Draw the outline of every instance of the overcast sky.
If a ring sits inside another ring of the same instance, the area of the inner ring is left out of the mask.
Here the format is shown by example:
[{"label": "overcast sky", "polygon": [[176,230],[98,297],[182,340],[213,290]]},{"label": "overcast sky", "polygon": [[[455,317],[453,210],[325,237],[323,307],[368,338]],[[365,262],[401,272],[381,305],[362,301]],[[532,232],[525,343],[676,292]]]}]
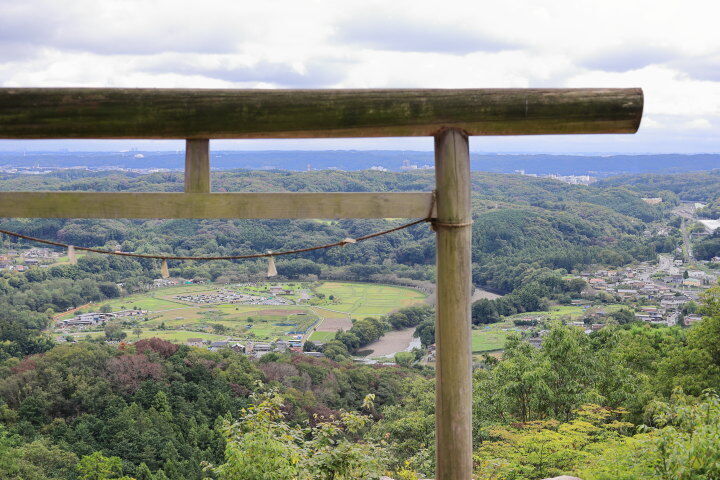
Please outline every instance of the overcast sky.
[{"label": "overcast sky", "polygon": [[[399,0],[372,1],[174,0],[109,1],[97,0],[0,0],[0,86],[19,86],[270,88],[373,88],[396,87],[454,88],[513,87],[643,87],[645,94],[645,112],[639,134],[603,136],[474,137],[471,142],[472,151],[505,152],[720,152],[720,3],[716,0],[596,0],[405,1]],[[432,149],[432,139],[291,140],[214,142],[212,149]],[[63,146],[72,149],[120,149],[134,146],[143,149],[176,149],[178,142],[18,142],[0,141],[0,149],[48,149]]]}]

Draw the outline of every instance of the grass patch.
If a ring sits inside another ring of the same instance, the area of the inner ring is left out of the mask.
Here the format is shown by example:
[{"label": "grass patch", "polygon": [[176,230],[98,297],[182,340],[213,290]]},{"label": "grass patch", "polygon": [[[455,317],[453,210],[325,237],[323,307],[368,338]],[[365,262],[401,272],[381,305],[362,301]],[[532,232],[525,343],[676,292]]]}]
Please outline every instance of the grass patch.
[{"label": "grass patch", "polygon": [[314,341],[329,342],[335,338],[335,332],[321,331],[315,331],[310,335],[309,340]]},{"label": "grass patch", "polygon": [[355,283],[325,282],[315,290],[328,298],[332,295],[334,299],[333,304],[323,307],[333,311],[347,313],[354,318],[375,317],[382,316],[401,308],[418,304],[423,302],[427,295],[411,288],[365,283]]},{"label": "grass patch", "polygon": [[486,330],[472,330],[472,353],[478,353],[499,350],[503,348],[509,332],[500,330],[490,329]]},{"label": "grass patch", "polygon": [[628,306],[621,304],[607,304],[609,305],[583,306],[574,306],[560,305],[552,306],[549,311],[539,311],[527,312],[506,317],[506,320],[511,320],[521,319],[529,317],[539,318],[551,320],[569,319],[571,321],[576,321],[581,319],[587,313],[600,310],[610,313]]}]

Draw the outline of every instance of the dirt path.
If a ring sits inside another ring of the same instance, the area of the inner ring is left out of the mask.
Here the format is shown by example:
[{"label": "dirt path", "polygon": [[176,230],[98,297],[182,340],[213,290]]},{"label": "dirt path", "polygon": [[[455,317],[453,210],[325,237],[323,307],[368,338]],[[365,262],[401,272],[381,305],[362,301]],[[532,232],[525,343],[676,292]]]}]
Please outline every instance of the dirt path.
[{"label": "dirt path", "polygon": [[476,287],[473,293],[472,302],[475,302],[481,299],[487,299],[491,300],[502,297],[501,295]]},{"label": "dirt path", "polygon": [[[473,295],[471,299],[472,303],[484,298],[491,300],[502,297],[502,295],[498,294],[476,287],[473,292]],[[436,305],[436,294],[432,293],[425,299],[426,303],[432,305]]]},{"label": "dirt path", "polygon": [[379,357],[384,356],[391,357],[400,352],[406,351],[411,348],[414,342],[413,334],[415,330],[414,327],[401,330],[394,330],[387,333],[377,341],[370,344],[363,348],[363,350],[373,350],[369,357]]},{"label": "dirt path", "polygon": [[83,305],[82,305],[65,311],[57,314],[52,317],[52,320],[56,320],[61,317],[69,313],[72,313],[85,308],[92,304],[88,303]]}]

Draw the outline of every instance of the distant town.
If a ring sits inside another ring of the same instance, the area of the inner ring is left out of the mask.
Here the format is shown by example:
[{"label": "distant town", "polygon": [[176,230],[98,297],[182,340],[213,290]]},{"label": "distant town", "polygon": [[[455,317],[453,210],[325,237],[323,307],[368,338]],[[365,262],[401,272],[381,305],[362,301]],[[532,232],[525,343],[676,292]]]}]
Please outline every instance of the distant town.
[{"label": "distant town", "polygon": [[[637,155],[629,154],[599,155],[594,153],[567,155],[524,153],[489,153],[471,152],[471,170],[499,173],[521,173],[542,176],[556,175],[561,182],[563,177],[586,177],[604,178],[613,175],[644,172],[649,173],[684,172],[715,169],[720,163],[720,154],[688,155],[679,154],[665,155]],[[212,150],[212,168],[217,170],[240,169],[265,170],[279,169],[296,171],[319,170],[344,170],[414,171],[431,168],[434,163],[433,153],[429,151],[397,150],[310,150],[254,151]],[[73,152],[61,150],[39,151],[0,151],[0,173],[17,174],[43,174],[65,169],[82,169],[90,171],[121,171],[133,173],[146,173],[183,170],[184,166],[184,150],[146,151],[135,147],[120,151],[95,151]]]},{"label": "distant town", "polygon": [[[62,171],[71,170],[97,172],[115,171],[139,174],[145,174],[165,172],[183,171],[182,167],[172,168],[129,168],[111,165],[107,166],[90,166],[82,165],[65,167],[61,166],[43,166],[39,165],[25,166],[0,165],[0,173],[13,174],[39,175]],[[555,179],[564,183],[579,185],[588,185],[597,182],[597,177],[586,175],[562,175],[553,173],[545,174],[526,173],[525,170],[517,170],[512,173],[534,177]],[[404,160],[399,168],[400,172],[431,170],[435,168],[432,164],[417,164]],[[393,169],[382,165],[372,165],[367,169],[371,171],[384,172],[394,171]],[[327,170],[344,171],[343,168],[333,166],[324,168]],[[314,170],[313,164],[307,163],[305,170],[310,171]],[[214,170],[224,170],[215,167]]]},{"label": "distant town", "polygon": [[[570,320],[569,324],[582,328],[588,333],[604,328],[611,317],[612,310],[603,308],[602,304],[619,304],[629,306],[634,313],[635,320],[660,325],[673,326],[678,325],[687,327],[702,321],[702,316],[695,311],[702,292],[717,284],[720,277],[720,257],[716,256],[709,260],[695,260],[692,255],[692,240],[713,234],[720,225],[720,221],[698,219],[696,213],[707,206],[699,202],[682,202],[673,212],[685,220],[681,225],[684,242],[673,254],[659,254],[657,262],[644,262],[622,268],[613,269],[603,268],[585,271],[567,277],[582,279],[588,284],[579,298],[571,300],[571,305],[583,308],[584,312],[579,319]],[[515,322],[530,332],[529,342],[538,347],[542,344],[542,337],[547,331],[542,326],[533,328],[528,326],[539,325],[548,317],[538,314],[523,317]],[[662,224],[645,232],[645,236],[668,236],[671,228]],[[663,198],[642,198],[647,204],[654,205],[661,203]]]}]

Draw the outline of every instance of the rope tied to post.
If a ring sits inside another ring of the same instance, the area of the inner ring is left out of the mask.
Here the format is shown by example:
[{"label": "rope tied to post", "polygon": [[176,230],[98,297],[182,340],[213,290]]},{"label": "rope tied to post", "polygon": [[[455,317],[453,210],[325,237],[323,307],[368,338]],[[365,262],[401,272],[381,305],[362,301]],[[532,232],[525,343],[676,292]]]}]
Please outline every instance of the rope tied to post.
[{"label": "rope tied to post", "polygon": [[429,221],[433,230],[437,231],[438,227],[447,228],[460,228],[472,226],[474,222],[472,221],[460,223],[447,223],[439,222],[435,219],[431,219],[427,221]]},{"label": "rope tied to post", "polygon": [[336,242],[299,249],[243,255],[209,256],[180,256],[157,254],[146,254],[77,246],[65,243],[43,239],[6,230],[0,228],[0,233],[16,238],[42,244],[59,247],[67,250],[70,263],[76,264],[76,251],[82,251],[99,254],[158,260],[162,262],[162,273],[164,278],[169,275],[167,268],[167,261],[171,260],[182,261],[201,261],[254,259],[296,254],[301,253],[337,247],[342,247],[389,234],[423,223],[428,222],[434,232],[439,228],[459,228],[471,226],[474,222],[454,223],[438,222],[433,215],[435,209],[436,197],[434,190],[430,207],[427,217],[409,222],[395,227],[355,238],[347,237],[340,241]]},{"label": "rope tied to post", "polygon": [[474,223],[471,219],[469,222],[453,223],[439,222],[436,217],[433,217],[433,211],[435,207],[436,197],[436,190],[433,190],[432,195],[432,200],[429,214],[428,215],[427,220],[430,224],[433,231],[437,232],[438,228],[461,228],[470,226]]}]

